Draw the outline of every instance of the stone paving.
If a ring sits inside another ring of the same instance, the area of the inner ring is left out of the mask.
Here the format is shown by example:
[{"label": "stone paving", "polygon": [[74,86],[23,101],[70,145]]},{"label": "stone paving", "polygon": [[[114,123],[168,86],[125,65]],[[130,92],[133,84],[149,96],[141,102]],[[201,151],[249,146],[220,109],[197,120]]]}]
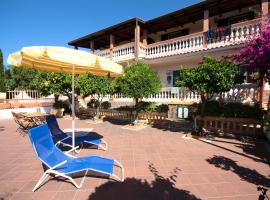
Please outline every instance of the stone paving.
[{"label": "stone paving", "polygon": [[[33,187],[42,174],[44,169],[35,155],[27,135],[23,136],[16,132],[17,126],[12,120],[0,120],[0,199],[47,199],[73,199],[129,199],[160,199],[164,200],[175,199],[234,199],[241,200],[258,199],[259,193],[256,186],[270,187],[270,170],[269,166],[270,154],[266,149],[267,145],[264,140],[252,140],[246,141],[234,139],[217,138],[211,143],[200,140],[182,138],[182,133],[148,127],[142,130],[134,131],[123,129],[121,125],[105,122],[98,124],[91,124],[86,121],[77,121],[77,127],[94,128],[95,132],[103,136],[108,143],[108,150],[105,152],[101,150],[87,148],[82,150],[77,156],[83,156],[95,154],[119,160],[125,167],[125,181],[121,183],[110,180],[104,177],[100,178],[89,175],[86,179],[81,189],[76,189],[72,184],[56,178],[51,178],[36,191],[32,192]],[[60,118],[59,123],[62,128],[70,128],[72,121]],[[80,177],[75,181],[81,181]]]}]

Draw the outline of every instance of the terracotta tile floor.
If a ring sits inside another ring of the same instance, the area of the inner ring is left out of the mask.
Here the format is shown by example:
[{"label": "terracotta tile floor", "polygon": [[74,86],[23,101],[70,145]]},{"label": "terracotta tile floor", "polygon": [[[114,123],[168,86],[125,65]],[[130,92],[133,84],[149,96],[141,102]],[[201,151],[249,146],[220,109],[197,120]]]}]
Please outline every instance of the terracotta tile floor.
[{"label": "terracotta tile floor", "polygon": [[[77,127],[91,127],[108,142],[108,152],[94,149],[83,149],[78,156],[84,156],[94,154],[119,160],[125,166],[125,180],[123,184],[103,178],[89,176],[81,189],[77,189],[68,182],[51,178],[35,192],[31,191],[42,173],[42,166],[34,154],[27,135],[23,136],[16,132],[17,126],[12,120],[0,120],[0,199],[44,199],[48,200],[53,199],[118,199],[160,199],[165,200],[176,199],[257,199],[260,193],[256,190],[258,185],[270,188],[269,153],[266,149],[266,142],[262,140],[243,142],[236,139],[216,138],[211,144],[200,140],[183,139],[181,133],[167,131],[149,127],[139,131],[132,131],[121,128],[122,126],[108,122],[93,124],[82,121],[77,122]],[[62,128],[70,128],[71,121],[67,119],[60,119],[59,122]],[[75,180],[80,181],[81,177]]]}]

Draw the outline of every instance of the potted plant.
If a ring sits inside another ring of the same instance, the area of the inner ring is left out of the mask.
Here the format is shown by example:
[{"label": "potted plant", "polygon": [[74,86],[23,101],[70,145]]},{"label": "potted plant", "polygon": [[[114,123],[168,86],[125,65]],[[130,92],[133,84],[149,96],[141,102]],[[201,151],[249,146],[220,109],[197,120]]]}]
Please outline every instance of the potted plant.
[{"label": "potted plant", "polygon": [[64,112],[66,107],[67,107],[66,103],[64,101],[58,100],[60,101],[56,101],[53,105],[53,109],[52,107],[51,114],[52,114],[59,118],[63,117]]}]

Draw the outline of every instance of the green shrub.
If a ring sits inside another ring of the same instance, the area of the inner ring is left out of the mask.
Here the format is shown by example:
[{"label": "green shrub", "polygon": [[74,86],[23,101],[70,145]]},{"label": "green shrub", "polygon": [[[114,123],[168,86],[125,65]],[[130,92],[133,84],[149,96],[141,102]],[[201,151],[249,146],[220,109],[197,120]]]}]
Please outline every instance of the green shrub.
[{"label": "green shrub", "polygon": [[101,103],[101,108],[105,109],[109,109],[111,107],[111,103],[107,101]]},{"label": "green shrub", "polygon": [[135,108],[137,112],[155,112],[157,107],[156,103],[152,102],[146,102],[143,101],[139,102],[136,106],[136,108]]},{"label": "green shrub", "polygon": [[133,111],[134,107],[132,106],[120,106],[122,107],[115,108],[115,110],[120,111]]},{"label": "green shrub", "polygon": [[224,117],[230,117],[247,118],[252,118],[261,119],[262,117],[262,110],[259,105],[260,104],[256,104],[253,106],[247,104],[235,103],[228,103],[224,105]]},{"label": "green shrub", "polygon": [[91,99],[87,104],[87,107],[90,108],[98,108],[99,104],[99,101],[95,99]]},{"label": "green shrub", "polygon": [[53,108],[60,109],[62,108],[67,109],[69,107],[67,103],[65,101],[59,100],[53,103]]},{"label": "green shrub", "polygon": [[[207,101],[205,105],[205,110],[204,114],[207,116],[223,116],[223,108],[218,101]],[[199,104],[199,113],[201,113],[201,104]]]},{"label": "green shrub", "polygon": [[162,105],[158,105],[156,108],[156,112],[163,113],[167,113],[169,109],[169,106],[166,104],[160,104]]},{"label": "green shrub", "polygon": [[[221,104],[217,101],[208,101],[206,102],[205,111],[205,116],[227,117],[246,118],[252,118],[261,119],[263,114],[262,110],[258,104],[252,105],[245,104],[239,103],[229,103]],[[193,104],[190,108],[190,112],[192,112],[195,114],[199,114],[201,109],[201,103],[199,104]]]}]

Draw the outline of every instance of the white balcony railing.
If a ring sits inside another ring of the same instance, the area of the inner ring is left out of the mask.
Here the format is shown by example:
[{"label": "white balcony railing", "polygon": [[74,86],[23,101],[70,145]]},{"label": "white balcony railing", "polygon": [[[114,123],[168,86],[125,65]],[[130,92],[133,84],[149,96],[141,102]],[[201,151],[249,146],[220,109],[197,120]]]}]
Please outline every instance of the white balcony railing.
[{"label": "white balcony railing", "polygon": [[[187,89],[183,88],[175,87],[163,87],[159,93],[143,99],[143,101],[172,104],[178,104],[180,103],[185,104],[189,104],[196,103],[200,102],[200,94],[196,92],[192,92]],[[227,92],[221,94],[217,94],[211,95],[211,100],[219,100],[222,96],[222,101],[227,102],[249,103],[252,104],[257,102],[257,84],[246,83],[239,85],[235,85],[232,89]],[[104,101],[125,102],[133,102],[133,99],[126,97],[121,93],[117,93],[112,96],[108,95],[104,96]]]},{"label": "white balcony railing", "polygon": [[113,61],[119,61],[133,59],[135,58],[135,51],[134,42],[130,43],[118,46],[113,49]]},{"label": "white balcony railing", "polygon": [[96,53],[97,55],[101,57],[110,59],[110,50],[108,49],[104,49],[106,50],[102,50]]},{"label": "white balcony railing", "polygon": [[194,52],[202,49],[203,45],[203,34],[202,32],[194,34],[185,36],[172,39],[151,44],[147,46],[146,53],[146,58],[156,58],[169,56],[187,53],[192,52]]},{"label": "white balcony railing", "polygon": [[[151,97],[145,98],[142,100],[145,101],[161,103],[175,103],[184,102],[189,103],[198,102],[200,101],[200,97],[198,93],[189,91],[187,90],[176,87],[165,87],[161,89],[161,90],[158,94],[154,95],[149,96]],[[113,101],[126,102],[133,102],[133,100],[134,99],[125,97],[123,94],[120,93],[114,94],[111,98],[108,96],[105,97],[106,100],[113,99]]]},{"label": "white balcony railing", "polygon": [[[151,44],[145,46],[140,42],[139,49],[139,53],[137,57],[147,59],[152,59],[171,56],[194,52],[198,51],[227,46],[238,45],[255,36],[258,36],[261,32],[261,18],[252,20],[231,25],[231,26],[212,29],[206,33],[201,32],[171,39]],[[127,61],[135,58],[135,46],[134,42],[118,46],[112,49],[112,55],[110,49],[103,50],[98,52],[97,55],[107,58],[109,58],[116,62]]]},{"label": "white balcony railing", "polygon": [[240,44],[253,37],[258,36],[261,32],[261,19],[257,19],[249,21],[235,24],[234,24],[229,27],[223,27],[212,30],[212,34],[211,32],[212,37],[206,38],[208,45],[207,43],[207,48],[214,48]]}]

